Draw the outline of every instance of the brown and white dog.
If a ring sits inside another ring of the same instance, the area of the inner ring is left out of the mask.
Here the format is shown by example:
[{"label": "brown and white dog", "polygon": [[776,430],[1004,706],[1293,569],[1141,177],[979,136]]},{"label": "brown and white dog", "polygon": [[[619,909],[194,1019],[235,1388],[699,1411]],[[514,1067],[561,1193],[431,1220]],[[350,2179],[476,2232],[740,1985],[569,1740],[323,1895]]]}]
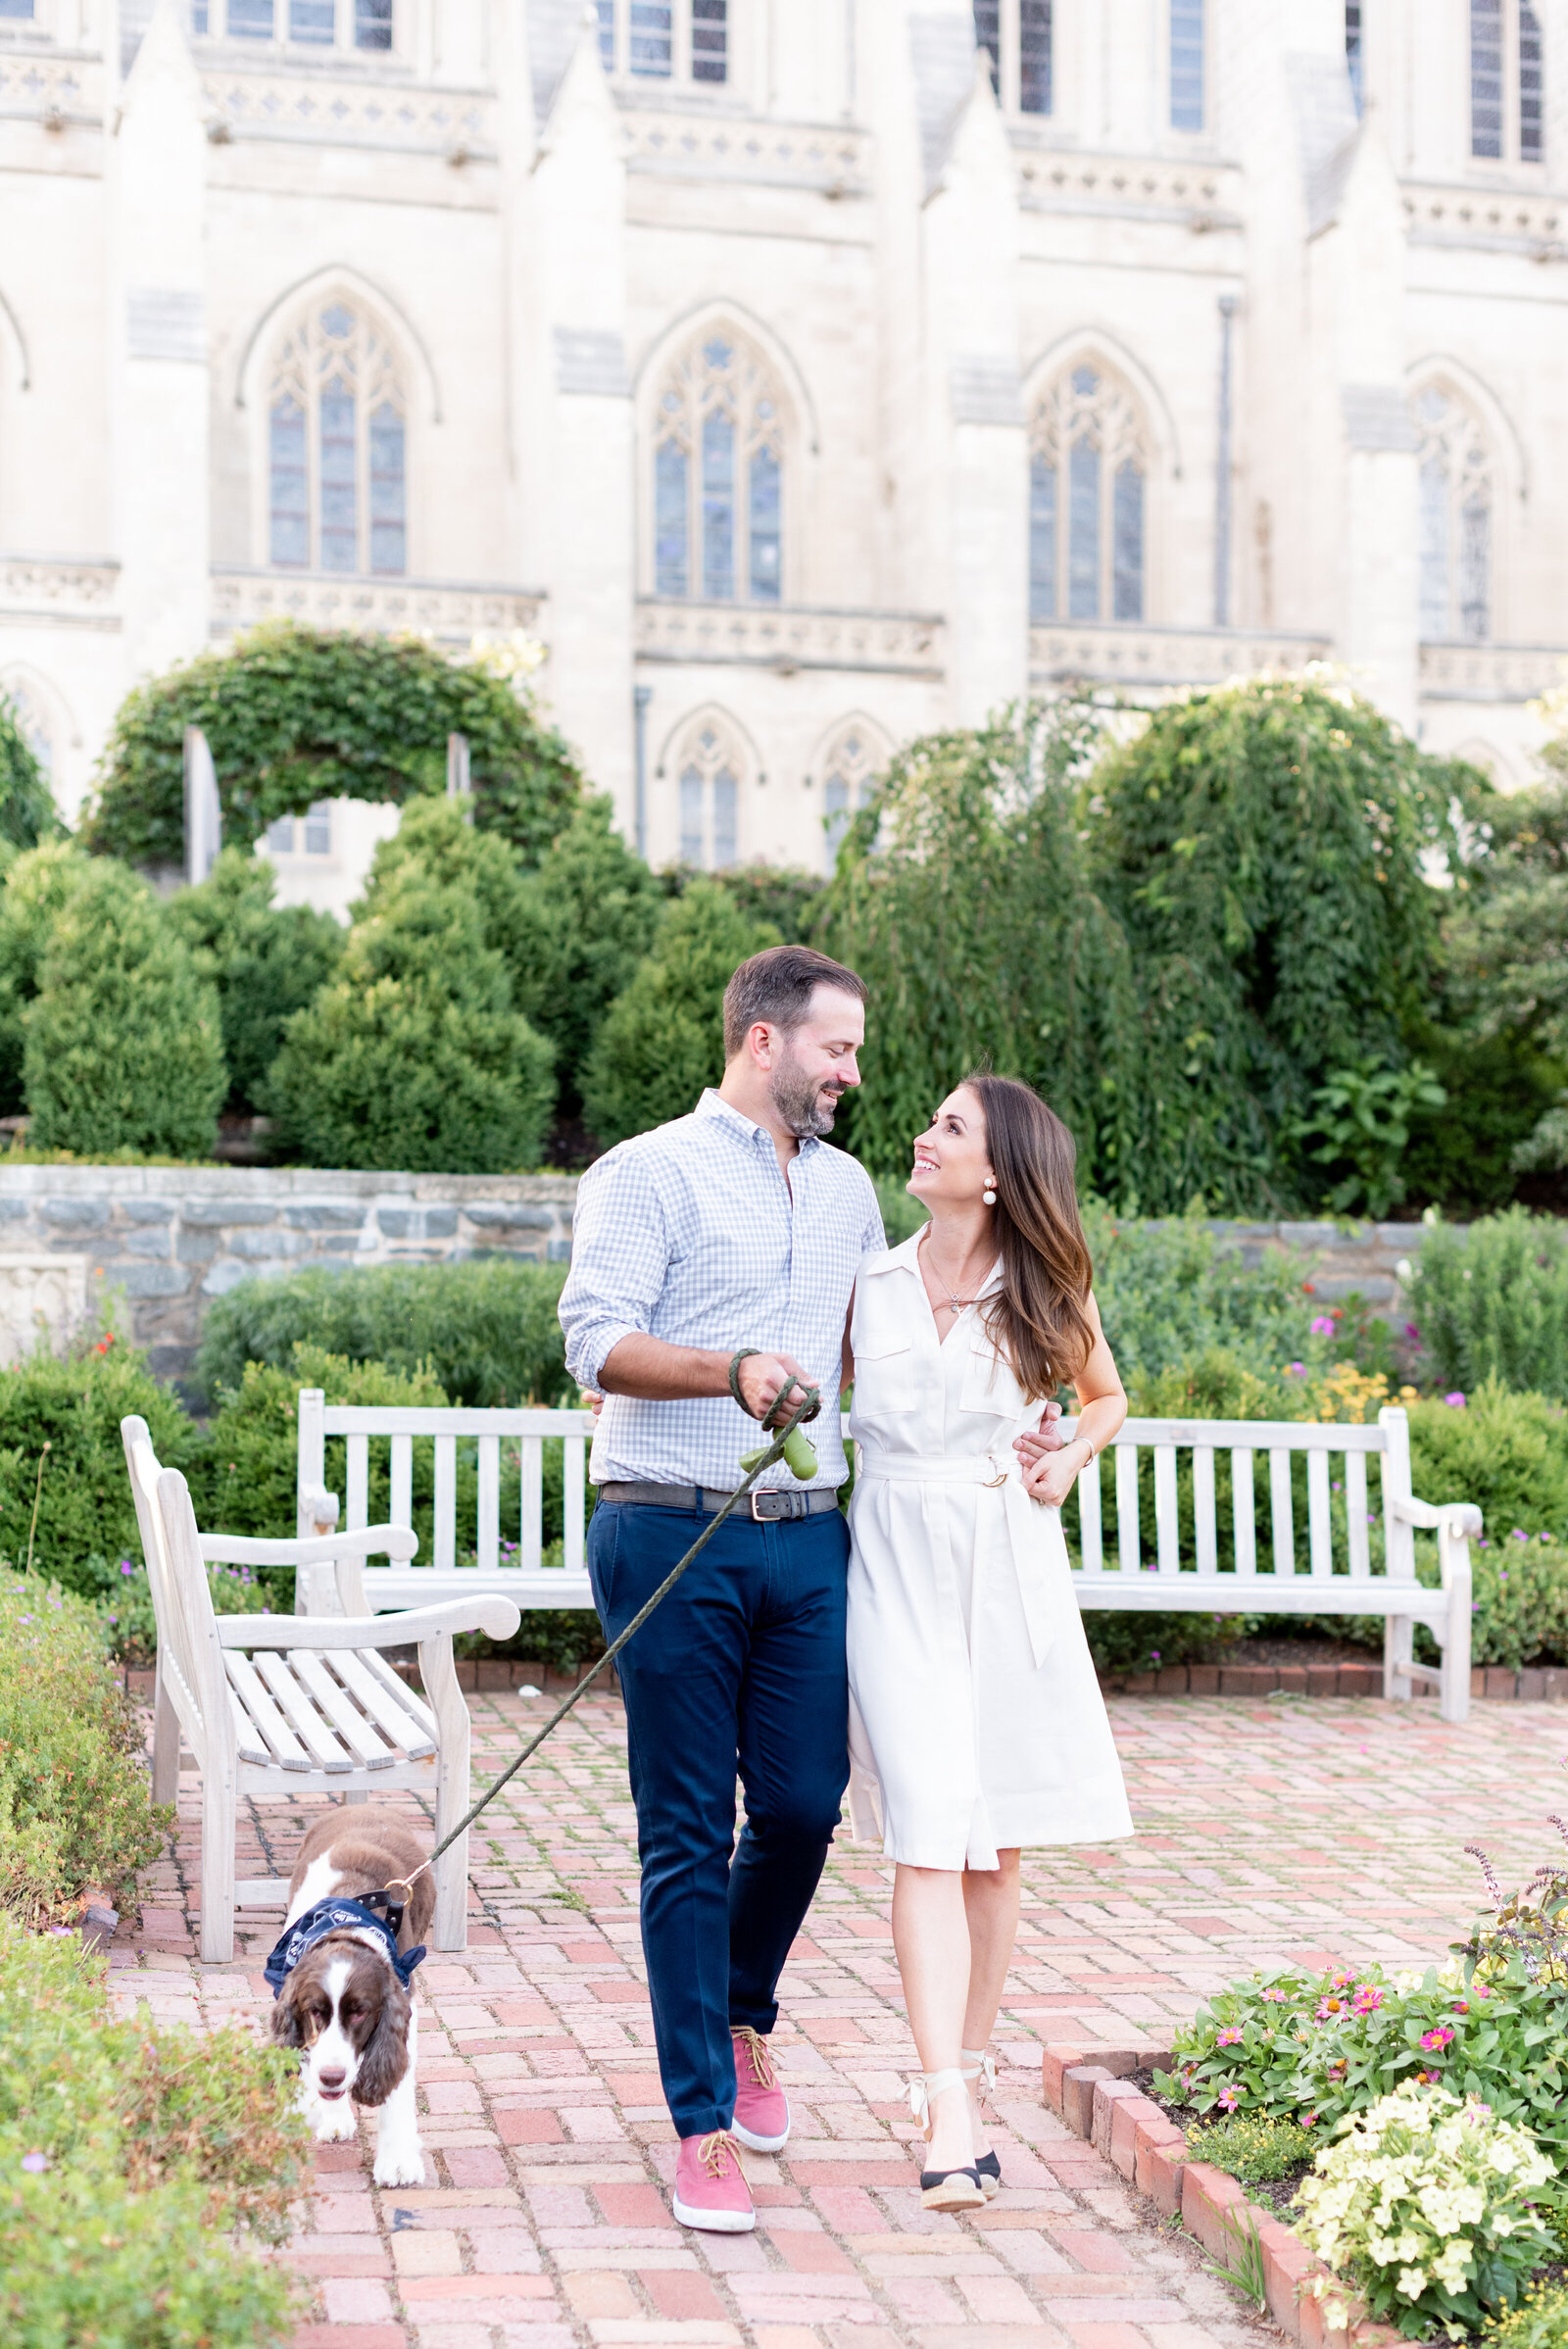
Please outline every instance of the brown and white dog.
[{"label": "brown and white dog", "polygon": [[[354,2106],[379,2109],[373,2177],[382,2185],[418,2185],[424,2175],[416,2105],[416,2014],[410,1991],[400,1978],[386,1937],[368,1917],[338,1928],[328,1916],[316,1922],[326,1927],[295,1960],[290,1947],[290,1931],[327,1903],[362,1901],[365,1894],[409,1880],[429,1854],[403,1815],[384,1808],[355,1807],[336,1810],[316,1824],[303,1839],[290,1882],[287,1920],[272,1964],[287,1963],[270,2022],[274,2040],[302,2050],[302,2094],[305,2113],[318,2142],[352,2140],[358,2131]],[[427,1872],[414,1881],[395,1946],[402,1957],[422,1941],[433,1912],[435,1888]]]}]

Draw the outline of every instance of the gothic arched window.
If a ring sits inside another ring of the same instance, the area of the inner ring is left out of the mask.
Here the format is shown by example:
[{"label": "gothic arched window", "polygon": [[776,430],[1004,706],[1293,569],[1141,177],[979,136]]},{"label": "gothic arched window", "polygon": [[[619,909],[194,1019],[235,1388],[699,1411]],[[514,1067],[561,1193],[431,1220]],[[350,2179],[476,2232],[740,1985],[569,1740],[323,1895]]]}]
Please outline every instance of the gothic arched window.
[{"label": "gothic arched window", "polygon": [[273,367],[269,394],[269,562],[275,567],[393,576],[407,572],[406,406],[394,356],[386,339],[366,318],[339,299],[313,309],[284,340]]},{"label": "gothic arched window", "polygon": [[1432,383],[1415,398],[1415,417],[1419,438],[1419,561],[1420,633],[1423,640],[1486,640],[1491,632],[1492,519],[1494,501],[1494,476],[1486,439],[1473,411],[1446,385]]},{"label": "gothic arched window", "polygon": [[1030,508],[1030,613],[1035,621],[1058,619],[1138,621],[1145,617],[1147,459],[1141,416],[1130,390],[1097,362],[1081,362],[1050,388],[1035,411],[1031,432]]},{"label": "gothic arched window", "polygon": [[766,372],[738,337],[722,328],[709,331],[665,373],[654,422],[654,588],[659,596],[716,601],[749,600],[777,603],[782,591],[784,441],[780,402]]},{"label": "gothic arched window", "polygon": [[853,816],[868,806],[873,794],[880,761],[877,749],[863,725],[853,722],[837,737],[823,764],[824,853],[826,871],[830,877],[835,868],[838,853]]},{"label": "gothic arched window", "polygon": [[[1544,156],[1544,47],[1542,12],[1528,0],[1470,0],[1471,154],[1479,159],[1540,163]],[[1516,123],[1517,137],[1509,135]]]},{"label": "gothic arched window", "polygon": [[739,790],[745,763],[737,745],[716,718],[705,718],[686,737],[676,765],[679,799],[679,863],[707,871],[727,869],[738,862]]}]

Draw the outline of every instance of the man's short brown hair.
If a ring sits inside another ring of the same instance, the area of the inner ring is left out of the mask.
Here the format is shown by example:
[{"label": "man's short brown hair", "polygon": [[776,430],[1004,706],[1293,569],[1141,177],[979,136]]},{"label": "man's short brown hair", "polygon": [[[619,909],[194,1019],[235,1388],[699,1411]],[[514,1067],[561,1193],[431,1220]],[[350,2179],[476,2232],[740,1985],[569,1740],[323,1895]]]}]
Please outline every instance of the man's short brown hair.
[{"label": "man's short brown hair", "polygon": [[758,954],[737,968],[727,985],[723,1001],[724,1047],[726,1062],[739,1052],[751,1027],[760,1021],[776,1025],[788,1033],[800,1027],[808,1017],[812,995],[818,986],[827,986],[865,1002],[868,990],[859,975],[813,949],[799,945],[783,945]]}]

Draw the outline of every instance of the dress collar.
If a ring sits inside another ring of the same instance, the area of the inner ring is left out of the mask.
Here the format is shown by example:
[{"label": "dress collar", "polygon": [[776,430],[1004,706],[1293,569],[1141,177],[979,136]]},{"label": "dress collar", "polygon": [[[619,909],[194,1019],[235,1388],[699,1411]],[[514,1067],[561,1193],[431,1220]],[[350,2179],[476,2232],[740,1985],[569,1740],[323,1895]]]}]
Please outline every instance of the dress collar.
[{"label": "dress collar", "polygon": [[[921,1280],[918,1254],[920,1244],[929,1224],[922,1224],[909,1238],[887,1251],[879,1264],[868,1268],[875,1271],[905,1269],[917,1281]],[[976,1298],[991,1295],[1001,1285],[1002,1270],[1000,1259],[993,1265]]]}]

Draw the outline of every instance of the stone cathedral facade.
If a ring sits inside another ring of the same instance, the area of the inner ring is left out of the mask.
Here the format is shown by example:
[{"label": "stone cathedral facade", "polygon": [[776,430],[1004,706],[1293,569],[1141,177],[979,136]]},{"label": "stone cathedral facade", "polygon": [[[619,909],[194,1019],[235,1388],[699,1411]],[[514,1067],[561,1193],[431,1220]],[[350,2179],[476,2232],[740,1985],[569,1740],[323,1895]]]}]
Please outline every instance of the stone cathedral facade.
[{"label": "stone cathedral facade", "polygon": [[[893,746],[1079,676],[1149,693],[1320,657],[1344,661],[1428,746],[1471,752],[1515,784],[1531,773],[1534,697],[1559,681],[1568,628],[1568,0],[0,0],[0,668],[73,815],[119,700],[137,678],[265,614],[429,632],[445,643],[524,630],[547,647],[542,691],[653,860],[815,862]],[[283,827],[270,844],[290,894],[345,905],[385,811],[336,807]]]}]

